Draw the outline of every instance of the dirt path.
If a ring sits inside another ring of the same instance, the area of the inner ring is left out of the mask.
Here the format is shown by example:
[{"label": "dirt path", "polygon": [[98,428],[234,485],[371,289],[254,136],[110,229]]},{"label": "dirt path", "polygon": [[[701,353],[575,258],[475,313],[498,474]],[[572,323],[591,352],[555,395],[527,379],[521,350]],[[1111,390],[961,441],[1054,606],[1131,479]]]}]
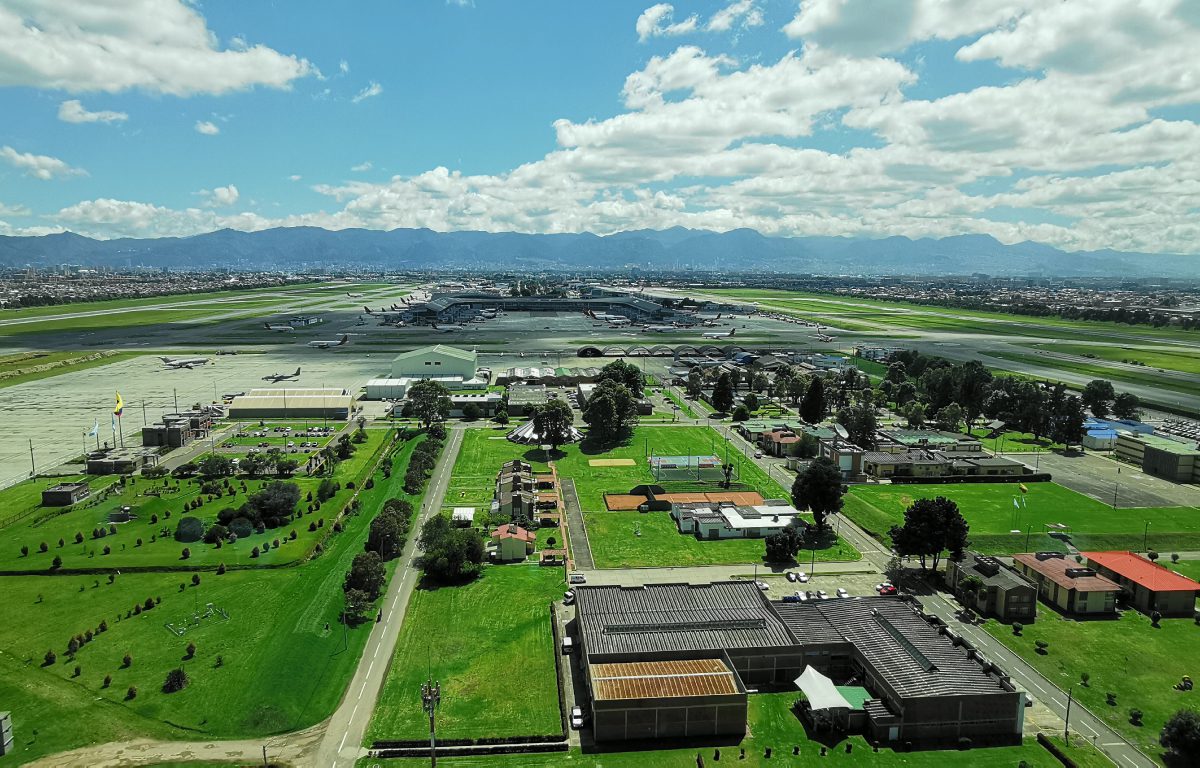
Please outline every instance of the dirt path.
[{"label": "dirt path", "polygon": [[291,734],[259,740],[180,742],[141,740],[117,742],[86,747],[42,758],[29,764],[30,768],[120,768],[164,762],[199,761],[234,761],[255,764],[261,763],[265,745],[268,758],[298,766],[311,765],[326,729],[326,723]]}]

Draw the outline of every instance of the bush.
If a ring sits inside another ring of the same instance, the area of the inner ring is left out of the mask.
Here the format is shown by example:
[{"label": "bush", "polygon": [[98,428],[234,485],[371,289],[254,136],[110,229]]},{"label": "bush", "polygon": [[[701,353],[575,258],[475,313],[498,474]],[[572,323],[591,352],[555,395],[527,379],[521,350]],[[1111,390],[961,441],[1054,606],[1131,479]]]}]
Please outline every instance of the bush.
[{"label": "bush", "polygon": [[62,558],[56,555],[52,561],[52,569],[58,569],[62,567]]},{"label": "bush", "polygon": [[177,541],[188,543],[200,541],[204,534],[204,523],[198,518],[190,516],[181,516],[178,521],[174,536]]},{"label": "bush", "polygon": [[1140,726],[1142,725],[1143,711],[1137,708],[1131,708],[1128,713],[1131,725]]},{"label": "bush", "polygon": [[111,684],[112,680],[112,675],[106,675],[103,680],[102,688],[109,688]]},{"label": "bush", "polygon": [[137,697],[137,690],[136,686],[130,686],[127,690],[126,696],[126,700],[131,700]]},{"label": "bush", "polygon": [[226,573],[226,567],[224,563],[220,563],[218,566],[216,571],[217,575],[222,575]]},{"label": "bush", "polygon": [[127,668],[131,667],[133,658],[129,652],[124,655],[122,664],[123,668]]},{"label": "bush", "polygon": [[1166,723],[1160,735],[1160,744],[1176,756],[1190,760],[1194,760],[1196,756],[1200,754],[1200,713],[1189,709],[1180,709]]},{"label": "bush", "polygon": [[190,558],[190,549],[186,547],[182,549],[181,555],[181,559],[185,560]]},{"label": "bush", "polygon": [[1046,654],[1048,650],[1048,642],[1043,640],[1039,640],[1035,641],[1036,652],[1042,655]]},{"label": "bush", "polygon": [[1020,636],[1022,631],[1024,627],[1021,622],[1013,622],[1012,626],[1012,630],[1014,635]]},{"label": "bush", "polygon": [[1106,692],[1106,703],[1110,706],[1116,706],[1117,702],[1117,694],[1114,692]]},{"label": "bush", "polygon": [[43,666],[50,666],[56,663],[57,657],[53,650],[48,650],[44,656],[44,661]]},{"label": "bush", "polygon": [[219,523],[215,523],[207,528],[204,532],[203,539],[205,543],[212,544],[218,544],[229,537],[229,529],[225,526]]},{"label": "bush", "polygon": [[201,577],[197,574],[193,574],[191,578],[191,582],[193,586],[198,586],[201,582]]},{"label": "bush", "polygon": [[185,658],[190,659],[194,658],[197,650],[197,648],[194,642],[189,642],[186,648],[186,654]]}]

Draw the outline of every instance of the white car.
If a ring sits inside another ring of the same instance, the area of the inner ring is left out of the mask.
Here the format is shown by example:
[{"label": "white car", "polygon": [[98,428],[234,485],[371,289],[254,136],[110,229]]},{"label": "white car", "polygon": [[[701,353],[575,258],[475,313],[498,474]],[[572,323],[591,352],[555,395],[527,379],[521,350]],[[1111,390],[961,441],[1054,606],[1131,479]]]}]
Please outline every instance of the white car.
[{"label": "white car", "polygon": [[569,605],[573,604],[575,598],[575,594],[573,590],[568,590],[564,592],[563,601],[564,605]]},{"label": "white car", "polygon": [[801,571],[796,573],[796,581],[800,583],[808,583],[810,579],[809,575],[805,572]]},{"label": "white car", "polygon": [[759,580],[761,581],[756,581],[756,585],[760,590],[765,591],[769,590],[769,586],[766,582]]},{"label": "white car", "polygon": [[578,730],[583,727],[584,719],[582,710],[578,705],[572,708],[570,719],[571,728]]},{"label": "white car", "polygon": [[586,576],[581,573],[571,573],[568,577],[568,582],[572,584],[582,584],[586,583]]},{"label": "white car", "polygon": [[836,596],[839,598],[845,598],[849,597],[849,593],[847,589],[843,588],[838,588],[836,591]]},{"label": "white car", "polygon": [[825,600],[829,598],[828,593],[824,590],[817,590],[816,597],[821,600]]}]

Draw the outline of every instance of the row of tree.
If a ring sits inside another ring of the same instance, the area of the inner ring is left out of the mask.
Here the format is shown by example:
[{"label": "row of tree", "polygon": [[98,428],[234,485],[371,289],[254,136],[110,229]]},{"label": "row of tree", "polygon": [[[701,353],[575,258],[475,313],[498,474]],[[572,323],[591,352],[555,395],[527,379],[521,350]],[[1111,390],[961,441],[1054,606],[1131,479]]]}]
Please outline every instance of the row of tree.
[{"label": "row of tree", "polygon": [[588,426],[588,437],[602,444],[608,444],[624,439],[638,422],[637,403],[642,398],[645,382],[643,374],[637,367],[621,359],[604,366],[597,378],[597,384],[583,410],[583,420]]}]

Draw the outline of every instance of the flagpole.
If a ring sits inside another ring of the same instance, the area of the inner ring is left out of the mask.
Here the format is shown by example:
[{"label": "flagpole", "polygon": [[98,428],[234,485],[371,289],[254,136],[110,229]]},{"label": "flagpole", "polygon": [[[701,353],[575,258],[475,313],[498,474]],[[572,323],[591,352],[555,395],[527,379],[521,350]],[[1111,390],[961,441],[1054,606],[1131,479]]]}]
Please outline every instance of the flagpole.
[{"label": "flagpole", "polygon": [[31,462],[31,477],[36,475],[36,468],[34,456],[34,450],[32,442],[32,439],[29,439],[29,443]]}]

